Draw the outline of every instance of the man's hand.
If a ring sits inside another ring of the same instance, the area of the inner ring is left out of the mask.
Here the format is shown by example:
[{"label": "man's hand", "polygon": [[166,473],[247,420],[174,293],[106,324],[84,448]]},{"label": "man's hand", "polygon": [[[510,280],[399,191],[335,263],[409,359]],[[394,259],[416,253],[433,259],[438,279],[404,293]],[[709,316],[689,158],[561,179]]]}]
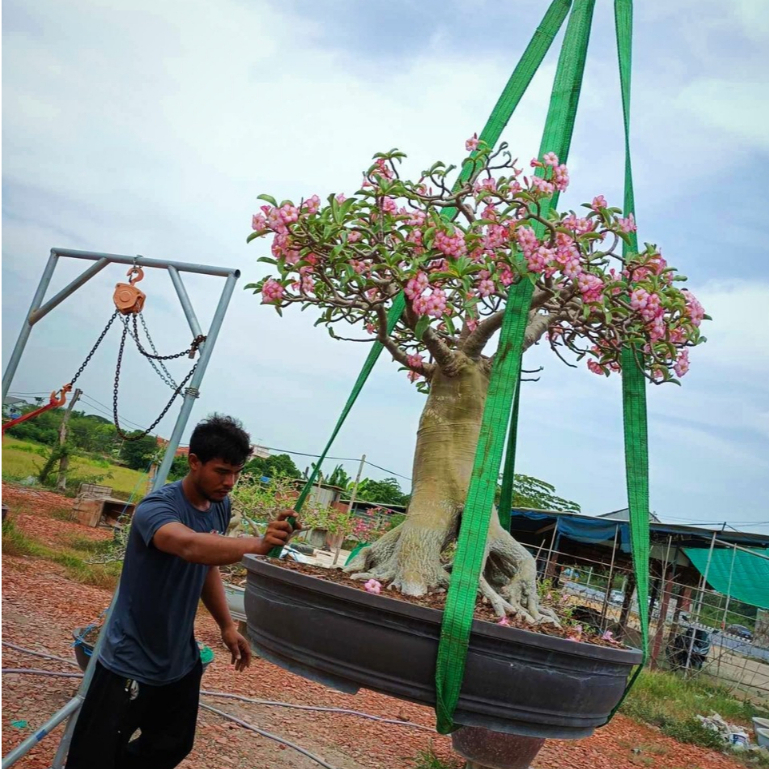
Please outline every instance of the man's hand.
[{"label": "man's hand", "polygon": [[237,630],[235,625],[232,624],[225,627],[222,631],[222,640],[229,650],[232,656],[231,663],[234,664],[236,671],[240,672],[246,669],[250,665],[252,653],[248,641]]},{"label": "man's hand", "polygon": [[[275,520],[270,521],[262,539],[264,550],[263,554],[267,554],[274,547],[283,547],[288,541],[293,533],[301,529],[301,525],[296,517],[297,513],[291,510],[287,510],[280,513]],[[295,519],[295,526],[292,526],[287,519],[291,517]]]}]

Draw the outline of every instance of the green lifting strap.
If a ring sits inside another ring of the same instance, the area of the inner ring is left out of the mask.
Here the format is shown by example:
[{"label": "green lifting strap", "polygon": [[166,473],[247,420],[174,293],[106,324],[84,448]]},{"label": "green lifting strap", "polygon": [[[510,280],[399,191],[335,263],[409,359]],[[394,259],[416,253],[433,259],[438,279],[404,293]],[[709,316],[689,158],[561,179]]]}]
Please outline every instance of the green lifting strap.
[{"label": "green lifting strap", "polygon": [[[461,690],[479,582],[506,434],[497,427],[507,422],[520,380],[524,338],[533,291],[533,282],[525,278],[510,288],[498,348],[494,360],[469,489],[464,508],[443,618],[436,667],[436,729],[444,735],[454,730],[453,716]],[[553,150],[564,163],[568,156],[584,70],[595,0],[577,0],[570,16],[558,64],[539,156]],[[558,195],[554,195],[550,206],[556,206]]]},{"label": "green lifting strap", "polygon": [[[648,654],[649,630],[649,559],[650,551],[648,439],[646,393],[646,379],[634,349],[628,345],[621,354],[624,438],[631,544],[641,627],[643,660],[630,680],[621,701],[611,714],[610,719],[616,713],[642,670]],[[624,208],[625,216],[635,212],[630,146],[630,112],[633,4],[632,0],[615,0],[615,23],[622,98],[625,145],[625,175]],[[623,256],[639,251],[636,233],[630,233],[630,243],[623,244]]]},{"label": "green lifting strap", "polygon": [[[495,145],[549,49],[571,7],[571,0],[553,0],[493,109],[479,137],[490,147]],[[377,341],[373,345],[330,438],[294,506],[295,512],[300,512],[317,478],[322,464],[383,349],[383,345]],[[405,296],[401,293],[395,299],[388,313],[388,333],[394,328],[405,308]],[[455,186],[464,182],[472,171],[471,164],[465,164]],[[445,208],[442,213],[445,218],[453,219],[457,209]],[[269,556],[279,558],[283,548],[277,547],[270,551]],[[295,525],[295,519],[289,518],[290,524]]]}]

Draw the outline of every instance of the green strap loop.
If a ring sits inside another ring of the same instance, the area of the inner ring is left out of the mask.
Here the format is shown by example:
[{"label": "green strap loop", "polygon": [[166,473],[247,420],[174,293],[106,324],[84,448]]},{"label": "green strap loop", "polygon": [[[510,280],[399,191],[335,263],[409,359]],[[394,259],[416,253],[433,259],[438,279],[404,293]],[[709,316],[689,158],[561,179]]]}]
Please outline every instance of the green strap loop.
[{"label": "green strap loop", "polygon": [[[505,439],[504,432],[497,428],[507,421],[520,379],[525,334],[534,286],[531,280],[524,278],[511,288],[505,310],[498,348],[494,361],[467,498],[464,509],[442,624],[436,668],[436,730],[444,735],[454,730],[453,716],[461,690],[481,570],[485,556],[486,544]],[[539,156],[553,150],[564,163],[568,155],[581,88],[595,0],[577,0],[570,16],[559,60]],[[554,194],[551,205],[557,206],[558,196]],[[509,463],[514,462],[514,455],[509,453]]]},{"label": "green strap loop", "polygon": [[517,438],[517,430],[520,400],[521,380],[516,387],[512,413],[508,433],[508,442],[505,455],[505,461],[498,513],[500,524],[506,532],[510,530],[515,471],[515,462]]},{"label": "green strap loop", "polygon": [[[571,0],[553,0],[544,17],[493,109],[479,137],[489,146],[494,147],[550,47],[570,9]],[[322,464],[383,349],[383,344],[375,341],[329,440],[294,506],[294,512],[300,512],[317,478]],[[401,293],[395,299],[388,313],[388,332],[394,328],[405,307],[405,297]],[[471,165],[466,163],[454,187],[466,181],[472,170]],[[446,207],[441,214],[451,221],[456,215],[456,209]],[[268,556],[279,558],[283,548],[274,547]],[[289,518],[291,525],[295,525],[295,519]]]},{"label": "green strap loop", "polygon": [[[648,436],[645,376],[634,349],[628,345],[621,352],[624,437],[631,545],[638,600],[643,660],[631,677],[622,699],[610,715],[610,720],[619,708],[640,674],[648,656],[649,634],[649,566],[650,548]],[[625,173],[624,206],[625,217],[635,212],[630,146],[630,111],[633,5],[632,0],[615,0],[615,25],[622,97],[625,149]],[[623,244],[623,257],[638,250],[637,234],[631,233],[631,244]]]}]

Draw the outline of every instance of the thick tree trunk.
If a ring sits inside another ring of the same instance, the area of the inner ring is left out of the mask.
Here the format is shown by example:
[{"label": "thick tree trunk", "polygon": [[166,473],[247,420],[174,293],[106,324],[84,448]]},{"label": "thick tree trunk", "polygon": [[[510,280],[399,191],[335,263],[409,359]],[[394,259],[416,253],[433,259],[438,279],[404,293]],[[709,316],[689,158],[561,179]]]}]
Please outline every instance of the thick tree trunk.
[{"label": "thick tree trunk", "polygon": [[429,589],[445,582],[446,574],[440,562],[440,554],[456,536],[458,518],[467,494],[488,386],[488,374],[481,365],[464,359],[451,376],[437,370],[431,383],[431,389],[420,420],[413,466],[413,485],[407,520],[400,538],[398,550],[399,571],[397,587],[406,594],[421,595]]},{"label": "thick tree trunk", "polygon": [[[430,392],[420,420],[414,460],[412,494],[406,520],[371,546],[362,550],[346,568],[359,579],[377,579],[407,595],[419,596],[448,584],[449,575],[440,557],[449,543],[456,539],[459,517],[467,496],[489,381],[488,365],[460,355],[449,370],[437,370],[432,378]],[[539,610],[536,592],[536,568],[532,556],[501,528],[495,513],[490,523],[486,566],[479,586],[482,593],[492,604],[499,615],[520,614],[531,622],[552,619],[552,614]]]}]

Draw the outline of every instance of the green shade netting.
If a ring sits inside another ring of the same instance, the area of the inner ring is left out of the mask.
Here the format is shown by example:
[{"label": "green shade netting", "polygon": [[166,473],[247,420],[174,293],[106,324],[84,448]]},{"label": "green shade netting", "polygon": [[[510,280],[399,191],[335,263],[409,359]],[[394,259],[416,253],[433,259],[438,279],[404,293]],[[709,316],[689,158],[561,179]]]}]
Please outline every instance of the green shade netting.
[{"label": "green shade netting", "polygon": [[739,601],[764,609],[769,610],[769,558],[765,550],[737,550],[731,548],[713,549],[712,556],[710,549],[684,548],[684,552],[701,574],[707,574],[707,583],[717,592],[728,595]]}]

